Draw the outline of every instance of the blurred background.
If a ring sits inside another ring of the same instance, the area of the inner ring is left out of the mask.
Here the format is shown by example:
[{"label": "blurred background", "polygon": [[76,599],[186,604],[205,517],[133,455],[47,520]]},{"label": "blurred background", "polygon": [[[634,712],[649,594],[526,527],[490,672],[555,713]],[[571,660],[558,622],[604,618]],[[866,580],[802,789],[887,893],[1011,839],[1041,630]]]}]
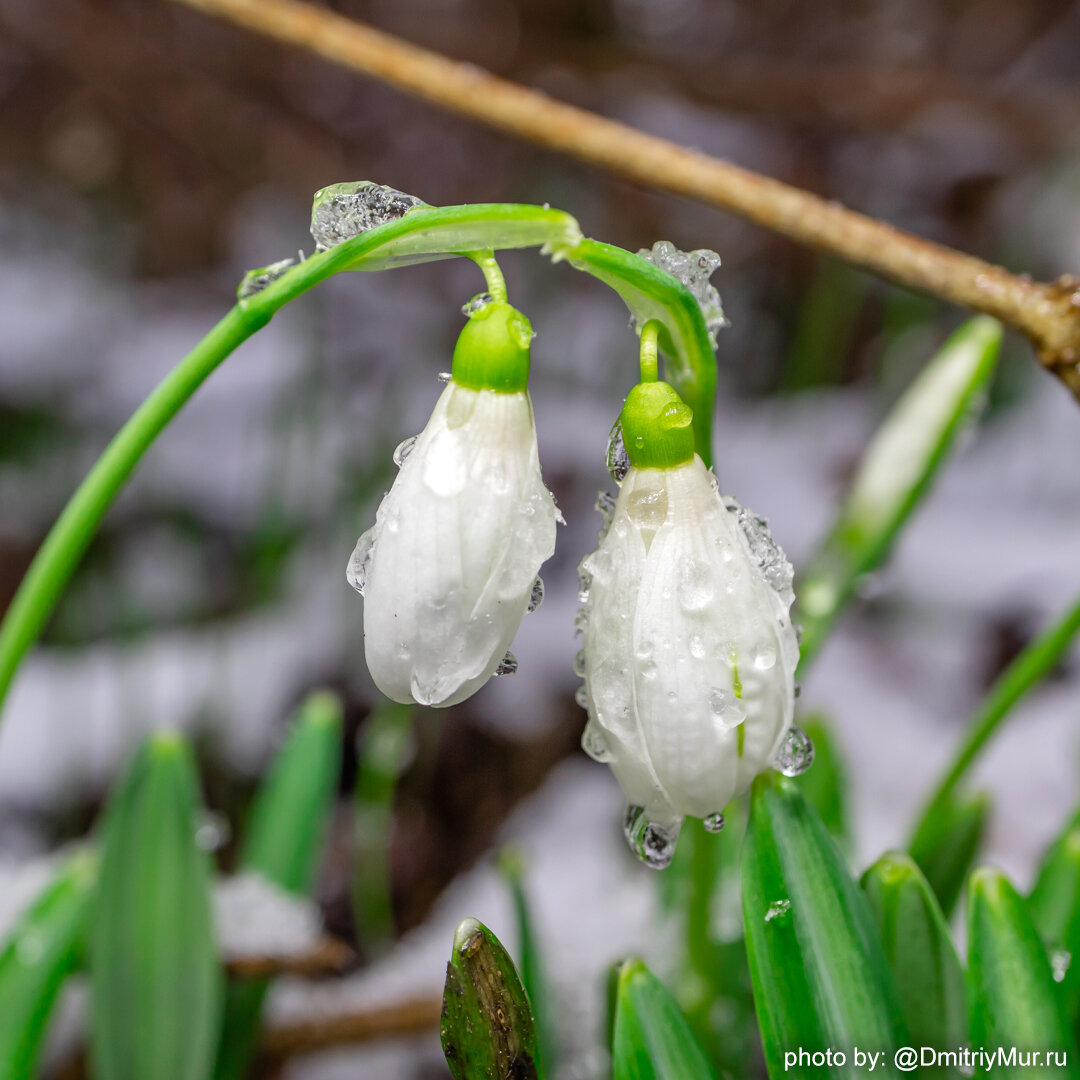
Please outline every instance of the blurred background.
[{"label": "blurred background", "polygon": [[[577,216],[585,233],[635,250],[663,239],[723,256],[715,278],[731,325],[720,333],[716,463],[722,489],[764,514],[797,568],[823,535],[869,433],[962,313],[874,280],[718,211],[637,187],[470,124],[355,75],[159,0],[0,0],[0,607],[7,602],[61,505],[135,405],[228,308],[244,270],[313,249],[307,228],[312,192],[330,182],[370,178],[435,202],[548,202]],[[463,320],[458,308],[484,285],[475,266],[458,261],[333,279],[288,308],[216,373],[152,450],[113,511],[9,698],[0,735],[0,867],[9,892],[59,847],[86,834],[118,768],[146,729],[177,725],[195,738],[223,868],[252,792],[296,702],[313,687],[334,687],[347,701],[344,791],[351,790],[356,741],[377,698],[362,661],[362,601],[345,584],[346,559],[392,477],[392,448],[424,424]],[[1064,0],[825,0],[809,5],[788,0],[341,0],[334,9],[569,101],[791,182],[1043,280],[1080,267],[1080,4]],[[512,299],[535,325],[533,394],[545,477],[569,522],[544,574],[548,596],[513,645],[521,668],[455,709],[419,714],[394,809],[390,864],[395,917],[404,939],[392,952],[333,984],[283,986],[271,1005],[275,1016],[305,1015],[439,989],[454,924],[473,914],[513,941],[511,909],[490,854],[508,840],[523,850],[540,935],[565,1014],[566,1077],[591,1077],[605,964],[628,951],[664,956],[654,879],[623,850],[616,783],[577,748],[584,717],[573,701],[575,566],[595,543],[607,432],[636,373],[637,347],[620,302],[597,282],[527,252],[502,257]],[[857,867],[900,840],[974,705],[1018,649],[1080,595],[1080,412],[1063,387],[1038,370],[1024,341],[1009,337],[987,412],[880,574],[867,582],[802,689],[805,710],[823,712],[835,730],[851,782]],[[1037,854],[1080,793],[1080,666],[1074,657],[1028,700],[977,770],[996,805],[987,856],[1026,882]],[[293,1058],[280,1075],[430,1078],[446,1075],[435,1035]],[[348,815],[344,800],[318,889],[318,913],[331,933],[355,942],[348,900]]]}]

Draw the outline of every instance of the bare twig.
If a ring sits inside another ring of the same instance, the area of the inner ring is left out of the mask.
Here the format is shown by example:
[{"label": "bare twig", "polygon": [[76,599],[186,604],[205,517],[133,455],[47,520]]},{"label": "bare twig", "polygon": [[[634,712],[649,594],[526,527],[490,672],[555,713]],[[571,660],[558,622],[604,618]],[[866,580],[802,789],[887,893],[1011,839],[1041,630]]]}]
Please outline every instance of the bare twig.
[{"label": "bare twig", "polygon": [[228,956],[225,961],[226,971],[230,978],[241,980],[262,979],[287,974],[310,978],[316,978],[342,974],[356,958],[355,953],[347,944],[335,938],[325,937],[316,942],[308,949],[302,952],[277,955],[264,955],[242,954]]},{"label": "bare twig", "polygon": [[1033,282],[975,257],[914,236],[795,187],[550,98],[468,64],[456,62],[331,12],[296,0],[176,0],[184,4],[310,51],[493,127],[610,170],[641,184],[697,199],[734,212],[787,237],[839,257],[887,279],[996,317],[1028,336],[1039,359],[1080,398],[1080,280],[1066,276],[1053,283]]}]

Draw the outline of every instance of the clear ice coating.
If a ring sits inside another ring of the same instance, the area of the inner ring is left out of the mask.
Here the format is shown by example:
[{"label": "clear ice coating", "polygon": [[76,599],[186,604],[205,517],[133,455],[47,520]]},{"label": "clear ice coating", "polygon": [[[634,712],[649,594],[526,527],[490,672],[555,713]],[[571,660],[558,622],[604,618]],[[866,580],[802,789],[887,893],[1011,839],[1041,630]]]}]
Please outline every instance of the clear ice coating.
[{"label": "clear ice coating", "polygon": [[295,259],[287,258],[262,267],[253,269],[246,272],[237,289],[237,296],[239,300],[248,299],[262,291],[285,274],[295,263]]},{"label": "clear ice coating", "polygon": [[624,821],[624,835],[631,850],[640,861],[650,868],[660,870],[669,866],[673,858],[679,833],[679,826],[665,828],[647,817],[642,807],[630,805],[627,809]]},{"label": "clear ice coating", "polygon": [[583,604],[587,603],[592,582],[592,575],[585,566],[585,559],[578,566],[577,574],[578,578],[578,601]]},{"label": "clear ice coating", "polygon": [[527,608],[527,613],[533,613],[542,605],[545,594],[545,588],[544,583],[541,577],[537,576],[533,583]]},{"label": "clear ice coating", "polygon": [[789,899],[781,899],[772,902],[767,910],[764,918],[767,923],[777,919],[781,919],[789,913],[791,907],[791,903]]},{"label": "clear ice coating", "polygon": [[606,454],[607,468],[613,480],[620,485],[629,471],[631,464],[623,440],[621,423],[617,421],[610,431]]},{"label": "clear ice coating", "polygon": [[330,185],[315,193],[310,230],[319,251],[325,251],[357,235],[400,218],[413,209],[428,205],[417,197],[370,181],[357,181]]},{"label": "clear ice coating", "polygon": [[773,767],[786,777],[796,777],[805,773],[812,765],[814,758],[814,747],[811,738],[800,728],[792,727],[787,733],[778,751]]},{"label": "clear ice coating", "polygon": [[501,660],[493,673],[495,677],[511,675],[515,674],[519,668],[519,663],[515,655],[508,650]]},{"label": "clear ice coating", "polygon": [[642,248],[637,254],[678,279],[687,287],[699,304],[713,345],[716,347],[716,332],[727,324],[718,290],[710,283],[710,277],[721,264],[720,255],[706,248],[684,253],[669,241],[657,241],[651,250]]},{"label": "clear ice coating", "polygon": [[703,826],[709,832],[714,834],[719,833],[723,830],[725,823],[724,815],[720,812],[716,812],[706,816],[703,820]]},{"label": "clear ice coating", "polygon": [[494,298],[490,292],[483,292],[472,297],[467,303],[462,306],[461,311],[466,317],[470,317],[475,313],[493,302]]},{"label": "clear ice coating", "polygon": [[742,506],[733,498],[725,496],[724,503],[729,511],[736,514],[738,523],[748,543],[752,555],[764,579],[789,605],[793,598],[793,584],[794,570],[783,551],[772,537],[766,520],[747,508]]},{"label": "clear ice coating", "polygon": [[363,596],[373,546],[375,527],[362,533],[355,546],[348,563],[346,574],[348,582],[354,590]]},{"label": "clear ice coating", "polygon": [[415,447],[417,442],[418,436],[411,436],[398,444],[393,453],[393,462],[399,468],[402,466]]}]

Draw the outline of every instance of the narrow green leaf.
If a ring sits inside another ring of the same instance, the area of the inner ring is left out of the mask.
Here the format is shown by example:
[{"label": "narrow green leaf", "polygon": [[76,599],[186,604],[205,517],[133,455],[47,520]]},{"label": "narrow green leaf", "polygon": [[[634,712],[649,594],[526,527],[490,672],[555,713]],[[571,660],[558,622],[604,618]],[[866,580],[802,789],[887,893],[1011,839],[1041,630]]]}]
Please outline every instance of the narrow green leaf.
[{"label": "narrow green leaf", "polygon": [[534,1023],[528,998],[511,959],[494,934],[475,919],[468,918],[458,926],[446,975],[441,1026],[441,1040],[447,1063],[454,1080],[541,1080]]},{"label": "narrow green leaf", "polygon": [[[937,892],[937,883],[918,852],[930,846],[942,827],[942,822],[949,822],[956,809],[949,804],[955,802],[954,791],[972,764],[1019,700],[1056,666],[1080,629],[1080,602],[1077,602],[1055,623],[1024,648],[997,680],[967,725],[965,736],[945,774],[928,800],[918,820],[910,848]],[[942,905],[948,914],[949,906],[943,901]]]},{"label": "narrow green leaf", "polygon": [[413,707],[385,701],[374,710],[366,721],[358,754],[358,768],[353,800],[352,907],[356,935],[366,954],[371,955],[383,948],[393,939],[394,933],[389,857],[393,804],[399,778],[408,758],[413,736]]},{"label": "narrow green leaf", "polygon": [[847,771],[837,741],[831,727],[823,715],[815,714],[805,718],[800,725],[811,738],[814,748],[814,766],[796,780],[799,789],[845,852],[849,851],[851,840],[848,821],[847,794]]},{"label": "narrow green leaf", "polygon": [[896,979],[913,1045],[954,1050],[967,1039],[967,1009],[965,977],[940,906],[916,863],[905,853],[891,852],[884,855],[865,872],[861,883],[876,917],[888,961]]},{"label": "narrow green leaf", "polygon": [[191,750],[179,735],[162,733],[147,740],[109,804],[103,828],[101,870],[90,941],[91,1017],[91,1055],[93,1075],[100,1080],[203,1080],[211,1071],[221,1017],[222,980],[212,919],[209,858],[196,844],[197,779]]},{"label": "narrow green leaf", "polygon": [[[240,859],[240,868],[260,873],[277,886],[294,893],[307,894],[311,890],[335,800],[341,768],[342,712],[340,700],[329,692],[315,692],[301,704],[287,736],[254,800]],[[226,991],[224,1020],[214,1074],[217,1080],[239,1080],[244,1074],[255,1044],[268,980],[229,984]]]},{"label": "narrow green leaf", "polygon": [[672,996],[640,960],[629,960],[621,965],[618,978],[613,1044],[613,1080],[713,1080],[714,1075],[686,1020]]},{"label": "narrow green leaf", "polygon": [[1036,882],[1028,899],[1028,906],[1037,929],[1051,953],[1052,967],[1066,1018],[1074,1029],[1080,1017],[1080,824],[1074,816],[1068,829],[1052,845],[1041,863]]},{"label": "narrow green leaf", "polygon": [[[867,900],[851,876],[841,851],[794,784],[775,775],[762,775],[753,787],[751,817],[743,852],[742,883],[747,954],[769,1077],[850,1076],[853,1049],[885,1056],[876,1060],[875,1073],[892,1074],[893,1050],[906,1041],[899,995]],[[798,1056],[800,1048],[810,1052],[831,1048],[849,1055],[847,1063],[816,1063]]]},{"label": "narrow green leaf", "polygon": [[716,381],[716,358],[700,306],[687,288],[674,277],[647,260],[615,246],[585,238],[571,250],[563,252],[575,268],[595,276],[617,292],[628,306],[639,327],[654,318],[663,326],[658,343],[668,358],[667,378],[695,413],[693,423],[697,453],[707,465],[711,463],[711,427]]},{"label": "narrow green leaf", "polygon": [[[969,995],[971,1046],[1018,1051],[1018,1061],[996,1061],[991,1075],[1005,1079],[1024,1077],[1030,1079],[1077,1076],[1075,1043],[1064,1022],[1046,953],[1024,901],[1000,871],[982,867],[971,876],[968,904]],[[1067,1054],[1067,1068],[1065,1062],[1046,1064],[1047,1053]],[[1024,1068],[1025,1055],[1036,1050],[1042,1055],[1038,1068],[1033,1061]],[[976,1072],[987,1075],[992,1071],[983,1067]]]},{"label": "narrow green leaf", "polygon": [[928,490],[957,436],[963,430],[995,366],[1002,334],[1001,324],[983,315],[967,321],[948,340],[896,404],[866,450],[851,489],[833,529],[801,578],[796,619],[802,624],[801,661],[803,670],[815,655],[844,604],[852,595],[858,578],[883,562],[899,531]]},{"label": "narrow green leaf", "polygon": [[980,791],[972,795],[954,793],[938,804],[934,814],[925,818],[910,843],[909,852],[922,871],[936,896],[946,917],[950,917],[960,896],[965,881],[979,854],[986,832],[992,807],[989,795]]},{"label": "narrow green leaf", "polygon": [[82,852],[71,858],[15,925],[0,955],[0,1080],[27,1080],[36,1075],[36,1064],[51,1011],[64,980],[77,966],[93,886],[96,880],[96,858],[88,852]]},{"label": "narrow green leaf", "polygon": [[531,1006],[536,1033],[538,1054],[537,1063],[539,1072],[550,1071],[555,1058],[550,1021],[551,1009],[542,955],[536,939],[529,905],[524,885],[524,856],[517,849],[505,848],[499,854],[498,865],[510,889],[513,900],[517,924],[519,947],[518,969]]}]

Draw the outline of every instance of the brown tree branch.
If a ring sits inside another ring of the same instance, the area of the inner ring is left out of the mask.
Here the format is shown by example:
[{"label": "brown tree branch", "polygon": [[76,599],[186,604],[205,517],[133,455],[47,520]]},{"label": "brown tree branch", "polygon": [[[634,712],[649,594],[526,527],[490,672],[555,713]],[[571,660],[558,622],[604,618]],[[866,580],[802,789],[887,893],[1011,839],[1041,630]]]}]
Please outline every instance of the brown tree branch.
[{"label": "brown tree branch", "polygon": [[224,966],[229,977],[238,980],[264,979],[286,974],[309,978],[319,978],[343,974],[356,959],[356,955],[348,945],[335,938],[323,937],[303,952],[276,955],[239,954],[226,956]]},{"label": "brown tree branch", "polygon": [[1029,337],[1040,362],[1080,397],[1080,280],[1066,276],[1051,284],[1031,281],[975,257],[917,237],[798,188],[566,104],[465,63],[459,63],[300,0],[176,0],[187,5],[312,52],[490,126],[611,171],[639,183],[727,209],[794,240],[839,257],[887,279],[1000,319]]}]

